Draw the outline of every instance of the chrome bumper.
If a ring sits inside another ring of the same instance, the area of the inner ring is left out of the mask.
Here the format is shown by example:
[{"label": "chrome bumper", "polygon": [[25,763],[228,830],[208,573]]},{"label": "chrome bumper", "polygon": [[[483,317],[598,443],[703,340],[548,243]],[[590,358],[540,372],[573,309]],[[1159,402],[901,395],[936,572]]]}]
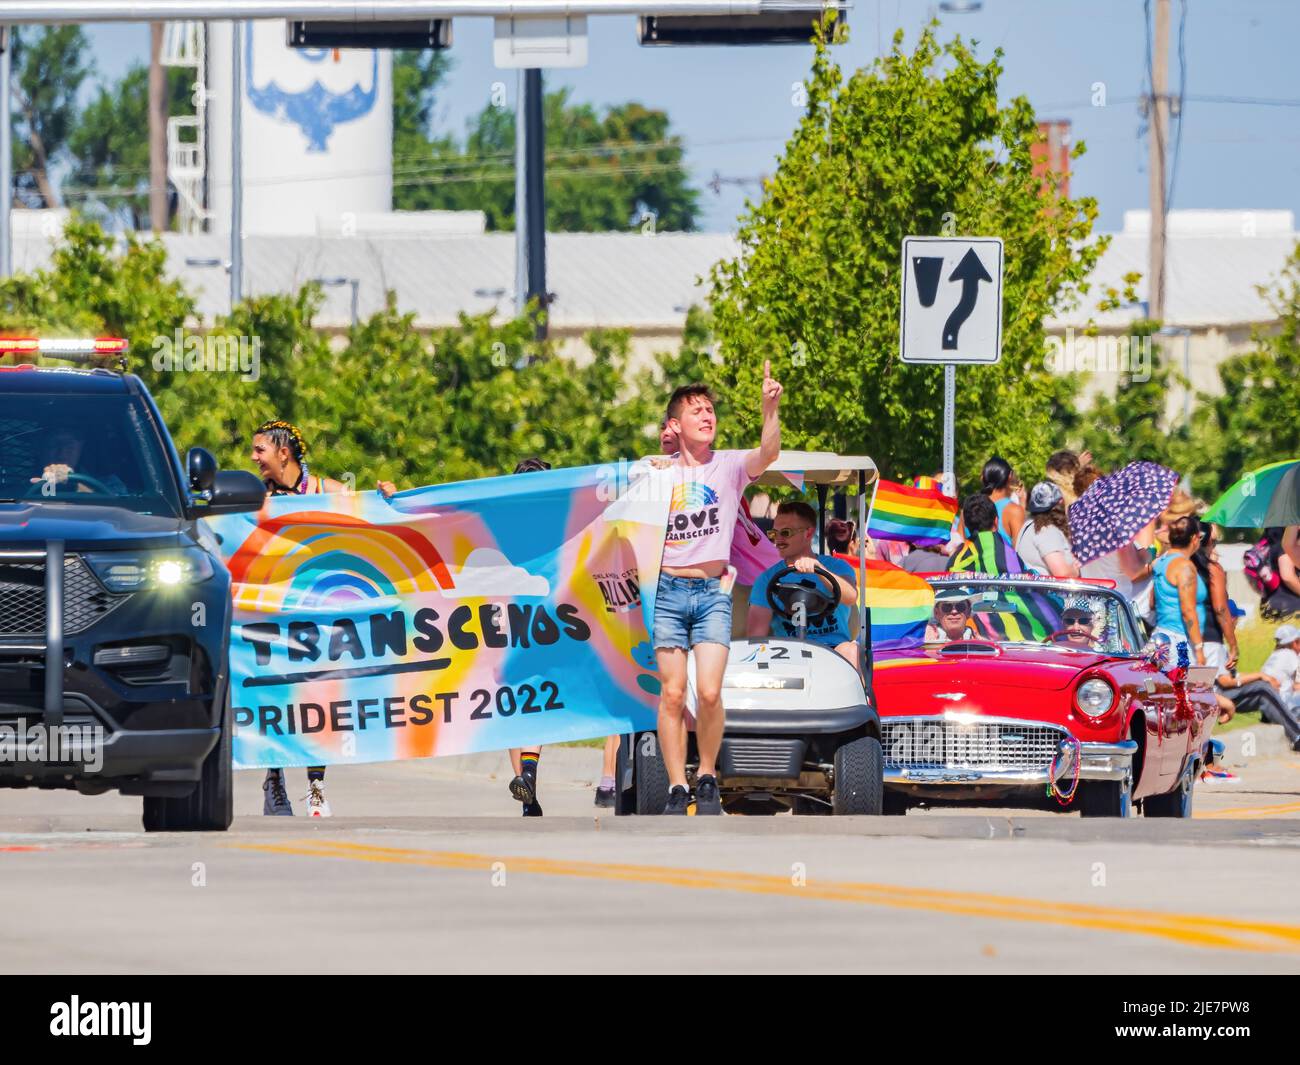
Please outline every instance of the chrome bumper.
[{"label": "chrome bumper", "polygon": [[[986,769],[955,767],[910,767],[886,763],[883,780],[886,784],[966,785],[974,783],[1015,786],[1045,786],[1049,780],[1050,766],[1034,769],[1014,768]],[[1133,757],[1137,748],[1136,741],[1128,740],[1116,743],[1084,742],[1080,744],[1079,780],[1121,780],[1130,775]],[[1070,759],[1058,759],[1057,779],[1073,777],[1073,765]]]}]

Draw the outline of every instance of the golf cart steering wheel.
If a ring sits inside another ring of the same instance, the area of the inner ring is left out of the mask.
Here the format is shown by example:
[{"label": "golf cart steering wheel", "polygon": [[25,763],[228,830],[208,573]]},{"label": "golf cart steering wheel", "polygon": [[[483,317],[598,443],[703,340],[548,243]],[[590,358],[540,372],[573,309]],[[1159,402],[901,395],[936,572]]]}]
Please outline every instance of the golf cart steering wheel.
[{"label": "golf cart steering wheel", "polygon": [[[1071,643],[1073,638],[1077,638],[1081,634],[1073,633],[1065,629],[1051,633],[1044,642],[1050,644],[1067,644]],[[1100,648],[1101,643],[1100,639],[1095,634],[1089,633],[1087,637],[1091,647]]]},{"label": "golf cart steering wheel", "polygon": [[787,564],[771,578],[766,591],[767,602],[774,614],[793,624],[796,607],[802,603],[807,623],[819,622],[833,613],[841,603],[842,593],[838,582],[831,573],[819,565],[815,565],[811,574],[828,588],[829,593],[803,583],[793,584],[780,584],[782,580],[791,574],[798,574],[802,577],[810,576]]},{"label": "golf cart steering wheel", "polygon": [[[73,485],[84,484],[94,492],[111,496],[117,493],[92,476],[78,473],[70,473],[61,481],[53,482],[56,494],[63,485]],[[28,489],[24,496],[32,497],[42,493],[44,486],[47,482],[46,478],[42,477]]]}]

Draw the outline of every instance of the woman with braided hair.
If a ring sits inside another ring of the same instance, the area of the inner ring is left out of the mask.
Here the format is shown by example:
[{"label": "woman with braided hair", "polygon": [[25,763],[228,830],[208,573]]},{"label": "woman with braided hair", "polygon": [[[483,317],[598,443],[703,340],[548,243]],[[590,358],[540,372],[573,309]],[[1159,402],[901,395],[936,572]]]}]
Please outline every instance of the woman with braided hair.
[{"label": "woman with braided hair", "polygon": [[[264,423],[253,432],[251,456],[270,495],[314,494],[347,491],[348,487],[342,482],[310,473],[306,459],[308,447],[299,429],[288,421],[272,420]],[[264,815],[292,816],[293,810],[285,788],[283,768],[268,769],[264,785]],[[331,817],[331,809],[324,793],[325,766],[308,767],[308,792],[305,798],[309,817]],[[379,480],[376,487],[386,499],[396,491],[395,484]]]}]

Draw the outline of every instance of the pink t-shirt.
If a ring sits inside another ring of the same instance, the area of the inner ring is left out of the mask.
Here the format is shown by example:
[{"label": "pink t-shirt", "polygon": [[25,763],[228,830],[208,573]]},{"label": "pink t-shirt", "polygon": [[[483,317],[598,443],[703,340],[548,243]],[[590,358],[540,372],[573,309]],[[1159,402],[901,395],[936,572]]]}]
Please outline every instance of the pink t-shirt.
[{"label": "pink t-shirt", "polygon": [[672,479],[672,494],[662,564],[669,567],[694,567],[710,561],[729,561],[743,489],[752,481],[744,467],[748,450],[717,450],[706,465],[685,467],[679,460],[668,471]]}]

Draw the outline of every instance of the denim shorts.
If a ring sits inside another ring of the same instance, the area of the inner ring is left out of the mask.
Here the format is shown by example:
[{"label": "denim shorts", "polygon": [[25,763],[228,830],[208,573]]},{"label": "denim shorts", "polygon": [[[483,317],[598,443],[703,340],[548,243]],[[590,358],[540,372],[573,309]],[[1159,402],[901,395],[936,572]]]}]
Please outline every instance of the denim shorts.
[{"label": "denim shorts", "polygon": [[732,600],[730,594],[721,591],[719,578],[691,578],[660,574],[655,609],[653,643],[654,648],[679,648],[688,650],[699,643],[713,643],[730,646],[732,624]]}]

